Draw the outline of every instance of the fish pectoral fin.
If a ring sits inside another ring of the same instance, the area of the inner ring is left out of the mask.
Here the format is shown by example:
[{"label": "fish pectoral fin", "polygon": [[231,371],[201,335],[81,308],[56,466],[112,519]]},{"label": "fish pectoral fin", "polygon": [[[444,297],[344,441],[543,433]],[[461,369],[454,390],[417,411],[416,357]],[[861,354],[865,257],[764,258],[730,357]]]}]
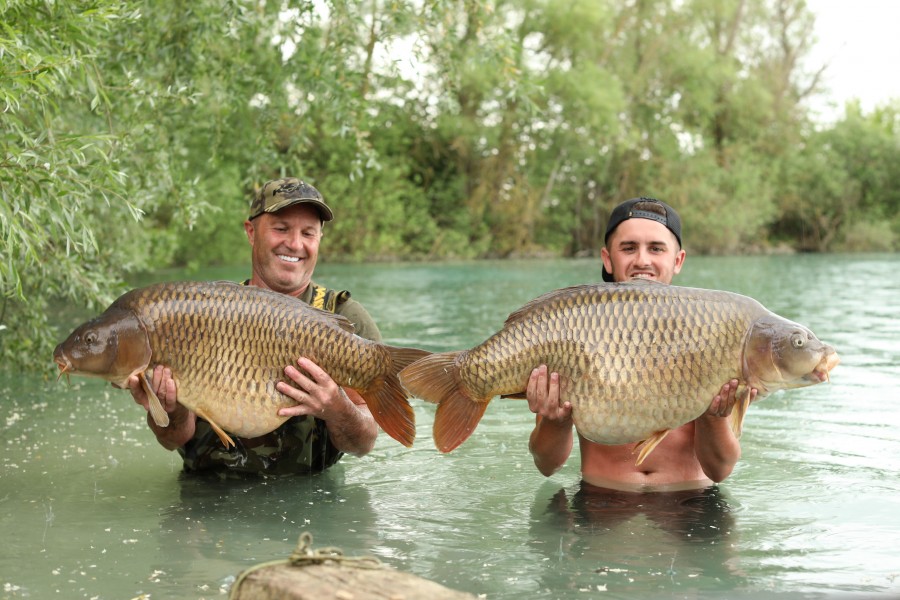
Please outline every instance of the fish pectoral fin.
[{"label": "fish pectoral fin", "polygon": [[218,436],[226,448],[234,447],[236,445],[232,438],[213,420],[205,410],[201,408],[196,408],[194,412],[209,423],[211,427]]},{"label": "fish pectoral fin", "polygon": [[157,426],[166,428],[169,424],[169,417],[156,394],[153,390],[146,371],[139,376],[142,387],[148,398],[148,407],[150,414]]},{"label": "fish pectoral fin", "polygon": [[737,438],[741,438],[743,422],[749,408],[750,402],[750,385],[739,387],[736,393],[737,400],[729,417],[732,431]]},{"label": "fish pectoral fin", "polygon": [[669,429],[665,429],[654,433],[636,446],[635,451],[639,451],[638,457],[635,464],[640,465],[645,459],[666,436],[671,430]]}]

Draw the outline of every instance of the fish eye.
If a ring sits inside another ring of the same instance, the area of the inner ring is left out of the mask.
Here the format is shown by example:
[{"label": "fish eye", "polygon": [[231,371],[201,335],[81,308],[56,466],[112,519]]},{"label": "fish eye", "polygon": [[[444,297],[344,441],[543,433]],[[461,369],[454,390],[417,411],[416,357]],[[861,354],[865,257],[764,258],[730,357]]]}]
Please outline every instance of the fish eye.
[{"label": "fish eye", "polygon": [[806,340],[804,336],[799,333],[795,333],[792,337],[791,341],[792,345],[795,349],[799,349],[805,347]]},{"label": "fish eye", "polygon": [[85,335],[85,342],[92,345],[96,343],[97,339],[97,334],[94,332],[90,332]]}]

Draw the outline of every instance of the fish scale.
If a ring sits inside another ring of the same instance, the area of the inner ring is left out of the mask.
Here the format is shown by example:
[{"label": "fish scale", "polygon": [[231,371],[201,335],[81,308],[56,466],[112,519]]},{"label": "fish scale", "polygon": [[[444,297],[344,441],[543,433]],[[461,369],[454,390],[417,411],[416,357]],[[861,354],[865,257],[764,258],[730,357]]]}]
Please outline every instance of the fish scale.
[{"label": "fish scale", "polygon": [[375,420],[390,435],[409,447],[415,436],[414,414],[396,374],[400,369],[429,353],[413,348],[398,348],[354,336],[352,324],[343,317],[316,309],[292,297],[265,289],[226,282],[171,282],[135,289],[121,296],[103,314],[77,328],[53,353],[62,373],[98,376],[122,387],[131,375],[139,374],[151,405],[151,414],[161,427],[168,424],[168,418],[146,380],[146,374],[158,363],[170,368],[176,381],[179,402],[209,421],[225,444],[233,443],[226,431],[242,437],[256,437],[272,431],[288,419],[277,414],[278,409],[296,404],[274,388],[278,380],[291,384],[282,369],[304,355],[326,371],[337,384],[357,390],[366,401]]},{"label": "fish scale", "polygon": [[[440,450],[450,452],[470,435],[494,396],[523,397],[531,371],[542,364],[560,375],[561,401],[571,402],[573,423],[580,434],[589,440],[605,444],[644,443],[640,462],[667,432],[702,415],[725,381],[739,379],[741,396],[747,398],[749,387],[756,387],[762,395],[780,389],[822,382],[838,360],[833,348],[819,341],[807,328],[777,316],[752,298],[728,292],[679,287],[644,281],[576,286],[544,294],[510,315],[502,329],[470,350],[430,355],[402,370],[399,379],[415,396],[438,404],[434,427],[435,442]],[[734,412],[733,428],[739,433],[746,404]]]}]

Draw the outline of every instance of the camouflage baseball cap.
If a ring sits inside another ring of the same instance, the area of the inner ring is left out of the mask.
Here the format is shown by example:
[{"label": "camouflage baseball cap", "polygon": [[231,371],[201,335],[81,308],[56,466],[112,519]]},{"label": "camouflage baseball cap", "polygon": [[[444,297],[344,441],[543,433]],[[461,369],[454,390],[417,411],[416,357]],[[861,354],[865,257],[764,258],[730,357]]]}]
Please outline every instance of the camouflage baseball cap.
[{"label": "camouflage baseball cap", "polygon": [[273,213],[291,205],[305,203],[313,205],[318,211],[322,221],[330,221],[334,218],[332,210],[325,202],[319,191],[311,185],[297,178],[289,177],[269,181],[265,183],[251,203],[249,219],[253,219],[264,212]]}]

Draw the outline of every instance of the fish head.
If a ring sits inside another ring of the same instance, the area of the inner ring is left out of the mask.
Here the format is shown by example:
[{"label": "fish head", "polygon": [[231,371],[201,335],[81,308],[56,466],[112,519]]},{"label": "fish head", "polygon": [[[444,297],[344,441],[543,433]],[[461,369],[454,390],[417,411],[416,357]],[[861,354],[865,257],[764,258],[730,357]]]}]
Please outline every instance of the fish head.
[{"label": "fish head", "polygon": [[748,332],[744,347],[744,377],[752,387],[756,387],[762,395],[778,390],[804,387],[830,380],[830,372],[841,360],[833,347],[819,340],[813,332],[804,326],[775,315],[768,315],[755,321]]},{"label": "fish head", "polygon": [[60,371],[60,375],[74,374],[97,377],[107,380],[120,387],[124,386],[130,376],[147,368],[150,362],[151,350],[146,330],[133,312],[126,309],[112,307],[101,315],[79,326],[61,343],[54,349],[54,360]]}]

